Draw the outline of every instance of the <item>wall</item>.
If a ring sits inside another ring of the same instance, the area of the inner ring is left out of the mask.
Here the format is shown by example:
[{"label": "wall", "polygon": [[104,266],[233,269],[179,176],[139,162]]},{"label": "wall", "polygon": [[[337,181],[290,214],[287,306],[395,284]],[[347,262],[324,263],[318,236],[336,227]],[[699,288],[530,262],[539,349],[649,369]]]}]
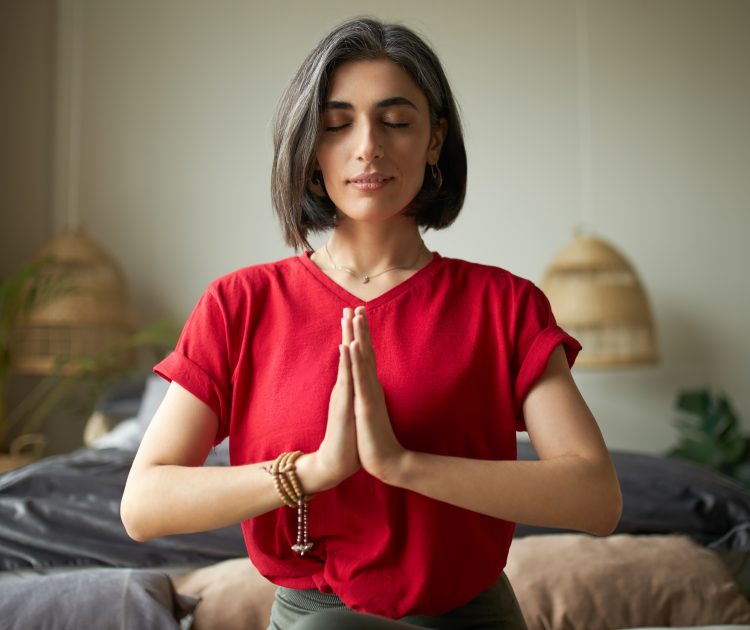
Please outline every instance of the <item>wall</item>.
[{"label": "wall", "polygon": [[[611,447],[657,452],[674,442],[672,403],[678,389],[706,384],[727,390],[750,429],[750,337],[745,333],[750,307],[746,270],[750,268],[750,116],[750,38],[746,37],[750,5],[742,0],[603,0],[589,3],[591,140],[593,217],[581,211],[575,3],[571,0],[433,2],[384,0],[377,6],[358,0],[319,3],[176,0],[82,0],[82,97],[80,215],[84,227],[120,260],[131,283],[141,322],[167,313],[182,321],[209,280],[238,267],[294,255],[283,243],[268,199],[271,153],[270,122],[277,99],[307,51],[335,22],[361,12],[402,21],[426,35],[442,59],[464,114],[470,175],[466,206],[455,225],[443,233],[426,233],[426,243],[444,255],[504,266],[535,281],[583,220],[632,258],[652,298],[663,360],[654,367],[575,375]],[[57,213],[52,220],[58,230],[66,221]]]},{"label": "wall", "polygon": [[52,58],[54,9],[52,0],[38,0],[32,3],[21,0],[8,0],[0,3],[0,84],[2,91],[0,102],[0,275],[7,273],[23,264],[31,252],[37,248],[49,237],[51,219],[49,202],[51,161],[53,69]]}]

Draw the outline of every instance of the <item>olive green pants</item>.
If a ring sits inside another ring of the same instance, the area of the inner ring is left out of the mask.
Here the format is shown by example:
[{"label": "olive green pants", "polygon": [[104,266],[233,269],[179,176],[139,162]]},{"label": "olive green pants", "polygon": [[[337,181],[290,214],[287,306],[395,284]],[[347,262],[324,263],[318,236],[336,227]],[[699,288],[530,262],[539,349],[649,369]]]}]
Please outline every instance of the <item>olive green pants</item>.
[{"label": "olive green pants", "polygon": [[384,617],[356,612],[346,607],[337,595],[321,593],[315,589],[300,590],[278,587],[272,611],[268,630],[406,630],[413,628],[431,628],[435,630],[528,630],[520,608],[507,577],[503,572],[497,582],[464,606],[439,616],[415,615],[406,616],[396,621]]}]

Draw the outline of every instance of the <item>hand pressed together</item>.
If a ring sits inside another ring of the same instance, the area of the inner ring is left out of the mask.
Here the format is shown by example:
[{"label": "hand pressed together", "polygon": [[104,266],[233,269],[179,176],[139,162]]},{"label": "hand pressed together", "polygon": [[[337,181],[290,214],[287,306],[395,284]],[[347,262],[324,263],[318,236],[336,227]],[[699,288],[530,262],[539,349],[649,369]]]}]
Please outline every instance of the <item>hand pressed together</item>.
[{"label": "hand pressed together", "polygon": [[337,379],[330,398],[327,430],[317,454],[323,467],[331,473],[330,486],[334,486],[358,470],[360,466],[372,475],[384,480],[388,471],[396,467],[405,450],[394,434],[386,406],[383,390],[377,375],[375,356],[371,341],[365,308],[360,306],[353,313],[351,308],[344,309],[342,320],[342,342],[339,347],[339,365]]},{"label": "hand pressed together", "polygon": [[364,307],[357,307],[351,320],[354,339],[348,346],[352,369],[352,380],[354,387],[354,409],[356,425],[357,446],[361,463],[364,469],[377,478],[384,479],[389,469],[395,467],[405,452],[394,433],[386,406],[383,390],[377,375],[376,360],[370,337],[369,326]]}]

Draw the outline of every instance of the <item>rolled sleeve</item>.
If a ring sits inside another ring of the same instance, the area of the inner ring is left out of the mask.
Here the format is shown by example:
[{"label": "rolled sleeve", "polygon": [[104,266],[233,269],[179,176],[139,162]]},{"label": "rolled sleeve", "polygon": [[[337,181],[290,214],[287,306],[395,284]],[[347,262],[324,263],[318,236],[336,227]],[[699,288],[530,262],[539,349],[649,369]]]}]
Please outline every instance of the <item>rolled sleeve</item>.
[{"label": "rolled sleeve", "polygon": [[550,305],[546,297],[539,288],[529,282],[529,288],[519,301],[516,312],[516,341],[513,365],[514,380],[513,390],[516,412],[516,431],[527,431],[522,409],[526,397],[544,372],[550,357],[555,348],[562,344],[566,355],[568,366],[572,367],[581,348],[580,343],[556,324]]},{"label": "rolled sleeve", "polygon": [[175,382],[188,391],[214,411],[219,421],[215,444],[219,443],[228,435],[231,393],[231,370],[229,365],[228,334],[228,322],[221,304],[209,287],[199,301],[187,321],[174,350],[153,368],[154,373],[171,382]]}]

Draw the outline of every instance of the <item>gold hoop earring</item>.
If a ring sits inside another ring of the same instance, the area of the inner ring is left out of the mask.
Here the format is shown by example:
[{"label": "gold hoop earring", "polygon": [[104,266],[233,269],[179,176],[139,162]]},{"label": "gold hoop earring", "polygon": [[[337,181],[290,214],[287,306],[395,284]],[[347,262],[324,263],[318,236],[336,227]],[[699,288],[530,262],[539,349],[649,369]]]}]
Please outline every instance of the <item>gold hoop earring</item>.
[{"label": "gold hoop earring", "polygon": [[430,165],[432,178],[435,182],[436,189],[439,190],[442,186],[443,183],[442,174],[437,163]]}]

